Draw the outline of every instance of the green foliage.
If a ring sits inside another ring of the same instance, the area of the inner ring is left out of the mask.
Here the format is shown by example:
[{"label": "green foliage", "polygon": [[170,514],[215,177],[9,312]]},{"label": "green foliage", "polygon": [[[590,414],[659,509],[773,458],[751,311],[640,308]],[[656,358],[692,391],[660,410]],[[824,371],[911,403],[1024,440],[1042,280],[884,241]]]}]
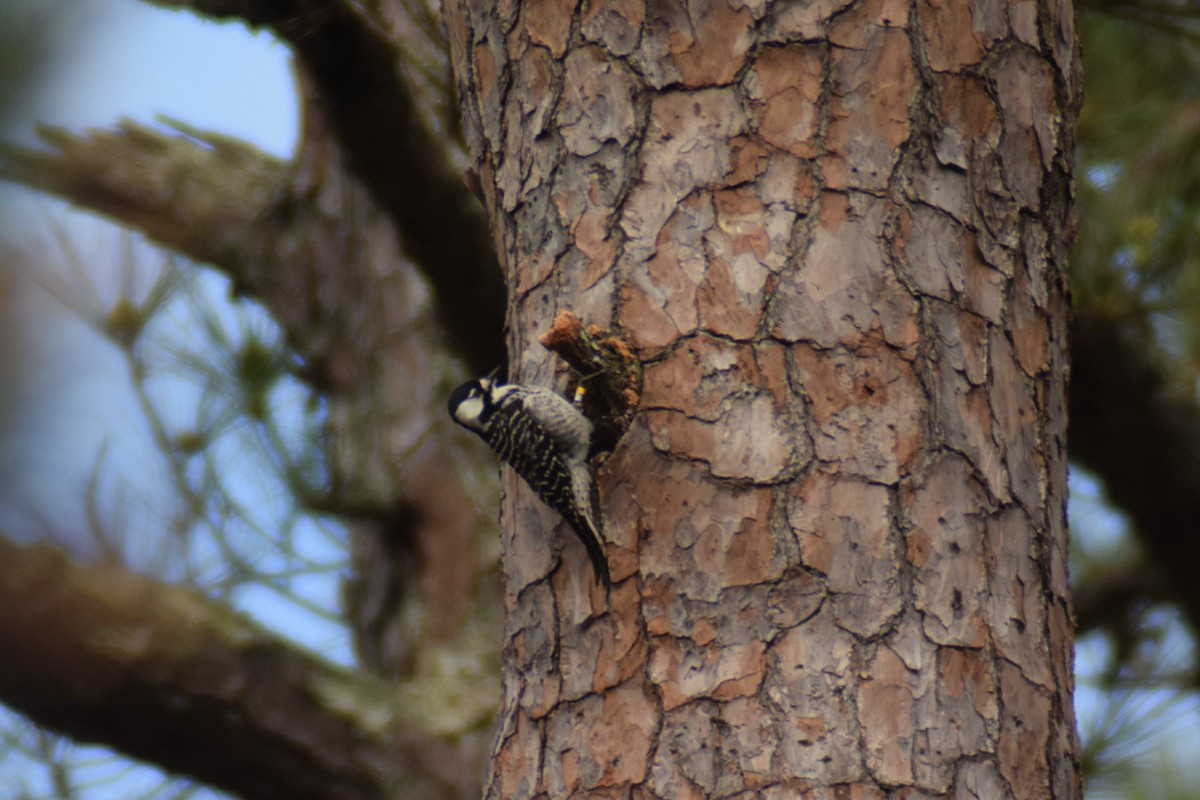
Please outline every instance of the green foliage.
[{"label": "green foliage", "polygon": [[1078,210],[1082,232],[1073,261],[1073,285],[1076,308],[1089,308],[1153,327],[1166,351],[1180,360],[1182,385],[1194,382],[1200,359],[1200,79],[1200,47],[1191,38],[1085,11],[1078,20],[1084,47],[1086,97],[1079,124]]}]

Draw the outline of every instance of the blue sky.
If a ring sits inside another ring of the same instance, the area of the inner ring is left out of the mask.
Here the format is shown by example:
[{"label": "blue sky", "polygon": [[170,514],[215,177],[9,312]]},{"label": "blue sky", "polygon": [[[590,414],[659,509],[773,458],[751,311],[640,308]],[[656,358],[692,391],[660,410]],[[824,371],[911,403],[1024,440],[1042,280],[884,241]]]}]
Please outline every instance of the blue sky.
[{"label": "blue sky", "polygon": [[297,138],[298,112],[286,47],[265,33],[251,34],[242,24],[209,22],[187,12],[165,10],[134,0],[88,0],[69,7],[62,20],[63,34],[71,43],[71,54],[59,63],[16,128],[31,134],[33,121],[79,128],[110,125],[123,116],[150,123],[160,114],[243,138],[276,155],[289,156]]}]

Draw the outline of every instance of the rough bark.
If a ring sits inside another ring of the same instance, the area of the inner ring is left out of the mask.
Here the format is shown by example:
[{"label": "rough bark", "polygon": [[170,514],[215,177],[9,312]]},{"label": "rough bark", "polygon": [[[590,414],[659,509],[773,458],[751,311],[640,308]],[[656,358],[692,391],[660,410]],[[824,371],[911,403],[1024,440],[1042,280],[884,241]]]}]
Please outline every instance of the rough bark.
[{"label": "rough bark", "polygon": [[190,590],[165,585],[115,566],[80,566],[49,546],[20,547],[0,537],[0,666],[0,700],[40,723],[85,741],[102,741],[133,756],[246,798],[380,799],[397,797],[400,786],[412,797],[465,798],[478,792],[471,750],[421,731],[412,710],[404,710],[391,686],[368,676],[339,669],[287,645],[248,620]]},{"label": "rough bark", "polygon": [[985,3],[644,4],[618,1],[593,3],[446,4],[467,134],[508,279],[512,378],[549,384],[555,368],[535,338],[565,306],[588,322],[623,329],[646,363],[642,411],[599,472],[615,586],[609,607],[589,586],[582,552],[567,539],[557,560],[548,540],[555,522],[510,475],[503,507],[506,595],[504,701],[486,796],[510,798],[634,793],[638,797],[805,796],[1079,797],[1065,527],[1066,243],[1069,238],[1072,141],[1079,77],[1070,7],[1051,2]]}]

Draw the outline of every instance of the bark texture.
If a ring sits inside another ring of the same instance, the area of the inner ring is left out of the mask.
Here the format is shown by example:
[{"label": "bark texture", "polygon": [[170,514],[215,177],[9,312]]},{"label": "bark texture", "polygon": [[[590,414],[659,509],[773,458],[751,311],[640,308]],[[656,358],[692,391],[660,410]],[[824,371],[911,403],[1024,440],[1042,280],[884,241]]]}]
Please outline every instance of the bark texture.
[{"label": "bark texture", "polygon": [[625,796],[685,798],[714,796],[1075,798],[1080,794],[1072,699],[1072,652],[1065,521],[1066,244],[1071,234],[1071,157],[1080,79],[1070,5],[1045,0],[1007,3],[869,2],[645,4],[620,0],[582,4],[547,2],[445,5],[466,127],[508,282],[511,378],[548,385],[554,363],[535,341],[561,307],[626,333],[646,363],[641,412],[599,472],[615,587],[609,606],[590,588],[582,550],[567,540],[557,561],[547,541],[556,518],[509,476],[503,514],[507,582],[503,703],[487,797]]}]

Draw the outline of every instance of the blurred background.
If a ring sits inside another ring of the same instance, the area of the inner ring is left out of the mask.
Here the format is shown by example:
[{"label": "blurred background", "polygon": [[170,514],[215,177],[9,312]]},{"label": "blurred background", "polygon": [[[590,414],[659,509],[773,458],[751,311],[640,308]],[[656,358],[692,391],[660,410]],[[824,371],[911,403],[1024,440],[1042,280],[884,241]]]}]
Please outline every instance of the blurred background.
[{"label": "blurred background", "polygon": [[[225,600],[306,647],[349,665],[350,641],[338,610],[338,582],[346,567],[343,533],[336,522],[304,510],[296,500],[297,475],[320,472],[321,403],[294,375],[292,356],[271,318],[214,273],[181,268],[179,259],[96,217],[10,183],[0,183],[0,533],[23,542],[50,537],[84,559],[110,558]],[[1099,315],[1130,334],[1173,413],[1196,413],[1200,326],[1200,6],[1097,3],[1079,8],[1087,91],[1080,125],[1077,176],[1081,232],[1072,266],[1076,315]],[[41,124],[76,130],[112,126],[123,117],[166,130],[195,128],[222,132],[286,160],[296,144],[299,114],[288,50],[270,36],[129,0],[6,0],[0,7],[0,141],[37,145]],[[1195,624],[1154,563],[1152,537],[1164,535],[1132,520],[1116,488],[1073,461],[1069,512],[1081,629],[1077,643],[1077,702],[1090,798],[1200,798],[1200,699]],[[39,798],[215,797],[220,795],[97,748],[68,742],[0,709],[0,796]],[[1129,405],[1132,430],[1149,422],[1139,406]],[[1197,538],[1200,519],[1171,535]]]}]

